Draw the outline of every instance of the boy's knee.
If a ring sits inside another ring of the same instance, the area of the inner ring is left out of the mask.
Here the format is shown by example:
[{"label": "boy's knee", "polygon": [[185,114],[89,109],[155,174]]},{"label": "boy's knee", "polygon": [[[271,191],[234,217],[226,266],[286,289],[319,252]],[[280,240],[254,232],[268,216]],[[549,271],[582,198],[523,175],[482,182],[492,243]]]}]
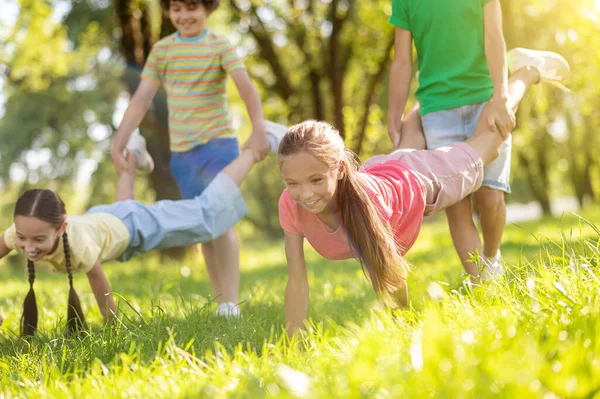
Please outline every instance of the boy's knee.
[{"label": "boy's knee", "polygon": [[505,208],[505,193],[502,191],[483,186],[475,194],[475,207],[479,213],[495,213],[499,212]]}]

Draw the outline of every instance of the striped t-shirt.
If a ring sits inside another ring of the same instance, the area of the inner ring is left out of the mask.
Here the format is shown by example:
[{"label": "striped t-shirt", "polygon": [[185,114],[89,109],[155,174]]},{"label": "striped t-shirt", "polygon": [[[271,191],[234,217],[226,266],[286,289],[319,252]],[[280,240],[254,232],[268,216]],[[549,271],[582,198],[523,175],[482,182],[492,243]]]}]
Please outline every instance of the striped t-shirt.
[{"label": "striped t-shirt", "polygon": [[142,79],[161,80],[166,90],[168,102],[170,142],[171,151],[178,152],[187,151],[216,137],[235,137],[228,109],[226,92],[227,74],[245,66],[227,39],[207,30],[199,37],[190,39],[183,38],[176,33],[163,38],[154,45],[142,73]]}]

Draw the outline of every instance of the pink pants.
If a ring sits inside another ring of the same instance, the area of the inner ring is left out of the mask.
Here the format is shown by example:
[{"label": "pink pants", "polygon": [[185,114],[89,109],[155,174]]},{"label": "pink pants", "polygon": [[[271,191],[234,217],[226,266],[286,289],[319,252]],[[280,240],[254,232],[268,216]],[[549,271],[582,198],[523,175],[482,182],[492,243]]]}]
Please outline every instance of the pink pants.
[{"label": "pink pants", "polygon": [[415,150],[409,149],[397,150],[387,155],[378,155],[368,159],[362,166],[366,167],[390,160],[396,160],[400,161],[415,173],[426,189],[426,202],[425,215],[430,215],[456,203],[479,188],[483,180],[483,161],[474,149],[464,142],[459,142],[447,147],[443,147],[433,150]]}]

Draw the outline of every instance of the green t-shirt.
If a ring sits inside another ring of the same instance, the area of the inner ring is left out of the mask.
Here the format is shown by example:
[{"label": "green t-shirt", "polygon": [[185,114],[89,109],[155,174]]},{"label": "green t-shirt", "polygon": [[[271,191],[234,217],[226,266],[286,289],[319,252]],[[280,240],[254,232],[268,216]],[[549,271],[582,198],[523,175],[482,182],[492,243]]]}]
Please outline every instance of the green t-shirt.
[{"label": "green t-shirt", "polygon": [[416,93],[422,115],[429,113],[487,101],[493,96],[494,90],[487,64],[485,53],[483,7],[489,0],[392,0],[392,15],[389,22],[397,27],[411,31],[418,55],[419,78],[419,87]]}]

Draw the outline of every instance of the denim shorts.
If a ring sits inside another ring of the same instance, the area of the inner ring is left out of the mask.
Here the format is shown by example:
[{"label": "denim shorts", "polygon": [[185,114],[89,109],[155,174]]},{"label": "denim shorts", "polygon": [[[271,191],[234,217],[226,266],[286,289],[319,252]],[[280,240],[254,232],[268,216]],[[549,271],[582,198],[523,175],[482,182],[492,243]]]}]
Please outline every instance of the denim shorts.
[{"label": "denim shorts", "polygon": [[[442,147],[446,147],[456,142],[463,142],[474,134],[478,122],[483,109],[487,102],[482,103],[467,105],[452,109],[439,111],[426,114],[421,116],[424,132],[428,149],[436,149]],[[511,192],[509,181],[510,175],[512,136],[511,135],[502,143],[500,155],[495,160],[484,167],[484,176],[482,185],[507,193]]]},{"label": "denim shorts", "polygon": [[205,144],[199,145],[188,151],[180,152],[172,152],[171,157],[170,166],[172,174],[178,186],[183,199],[191,199],[201,194],[218,173],[239,156],[240,152],[238,142],[236,138],[217,138],[211,140]]},{"label": "denim shorts", "polygon": [[138,254],[144,253],[150,250],[184,246],[212,241],[226,232],[247,214],[247,208],[238,187],[228,175],[218,174],[200,196],[190,199],[172,201],[168,200],[159,201],[153,204],[144,204],[134,200],[127,200],[108,205],[101,205],[90,208],[87,213],[106,213],[114,215],[122,221],[129,231],[130,239],[128,247],[118,259],[123,262]]}]

